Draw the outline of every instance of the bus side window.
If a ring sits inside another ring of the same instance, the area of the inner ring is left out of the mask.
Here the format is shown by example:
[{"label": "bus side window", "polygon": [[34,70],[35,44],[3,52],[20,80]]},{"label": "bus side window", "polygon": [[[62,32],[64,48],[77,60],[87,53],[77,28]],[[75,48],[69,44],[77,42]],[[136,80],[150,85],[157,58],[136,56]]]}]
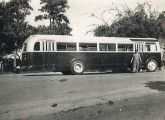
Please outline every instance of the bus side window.
[{"label": "bus side window", "polygon": [[54,51],[54,42],[52,42],[52,51]]},{"label": "bus side window", "polygon": [[76,43],[57,43],[57,51],[76,51]]},{"label": "bus side window", "polygon": [[107,51],[107,49],[108,49],[106,44],[100,44],[99,46],[99,50],[102,51]]},{"label": "bus side window", "polygon": [[79,51],[97,51],[97,44],[95,43],[79,43]]},{"label": "bus side window", "polygon": [[34,51],[40,51],[40,42],[36,42],[34,46]]},{"label": "bus side window", "polygon": [[79,46],[79,51],[88,51],[88,45],[83,43],[80,43]]},{"label": "bus side window", "polygon": [[139,50],[139,52],[143,52],[144,51],[143,48],[144,47],[143,44],[139,44],[138,52]]},{"label": "bus side window", "polygon": [[64,43],[57,43],[57,51],[66,51],[66,44]]},{"label": "bus side window", "polygon": [[77,50],[76,47],[76,43],[68,43],[67,46],[67,51],[76,51]]},{"label": "bus side window", "polygon": [[89,44],[88,47],[88,51],[97,51],[97,44]]},{"label": "bus side window", "polygon": [[48,44],[46,40],[46,51],[48,51],[48,45],[47,47]]},{"label": "bus side window", "polygon": [[49,42],[49,51],[51,51],[51,42],[49,40],[48,44]]},{"label": "bus side window", "polygon": [[118,51],[133,51],[133,44],[118,44]]},{"label": "bus side window", "polygon": [[24,43],[23,52],[26,52],[27,48],[27,43]]},{"label": "bus side window", "polygon": [[116,44],[100,44],[99,47],[100,51],[116,51]]},{"label": "bus side window", "polygon": [[42,45],[43,45],[43,52],[45,50],[44,47],[44,41]]},{"label": "bus side window", "polygon": [[79,50],[82,51],[97,51],[97,44],[89,43],[80,43],[79,46]]},{"label": "bus side window", "polygon": [[108,51],[116,51],[116,44],[109,44],[108,47]]},{"label": "bus side window", "polygon": [[127,45],[126,48],[127,51],[133,51],[133,45]]}]

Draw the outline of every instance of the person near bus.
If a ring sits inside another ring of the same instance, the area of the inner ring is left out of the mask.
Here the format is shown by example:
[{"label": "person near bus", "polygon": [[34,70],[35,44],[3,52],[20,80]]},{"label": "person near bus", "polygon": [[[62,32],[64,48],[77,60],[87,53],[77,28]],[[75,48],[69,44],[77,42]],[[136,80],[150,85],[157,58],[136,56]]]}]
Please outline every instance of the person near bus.
[{"label": "person near bus", "polygon": [[131,58],[131,62],[133,65],[133,72],[136,73],[134,72],[139,72],[139,68],[140,64],[142,61],[140,55],[137,50],[136,50],[134,54],[133,55],[132,60]]}]

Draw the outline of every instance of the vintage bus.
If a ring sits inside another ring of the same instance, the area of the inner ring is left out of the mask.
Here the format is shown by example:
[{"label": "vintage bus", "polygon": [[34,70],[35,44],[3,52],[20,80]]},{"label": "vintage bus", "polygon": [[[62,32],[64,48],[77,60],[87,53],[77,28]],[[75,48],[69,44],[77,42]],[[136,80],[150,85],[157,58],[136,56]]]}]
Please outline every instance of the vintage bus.
[{"label": "vintage bus", "polygon": [[39,70],[48,71],[62,72],[64,74],[82,74],[86,71],[99,71],[114,70],[112,71],[119,70],[127,70],[132,68],[130,61],[136,49],[140,53],[142,61],[140,68],[149,72],[153,72],[156,71],[157,67],[161,67],[161,55],[160,46],[158,40],[153,38],[131,38],[109,37],[89,37],[85,36],[79,37],[70,36],[50,35],[32,35],[24,42],[22,50],[22,64],[21,69],[25,71]]}]

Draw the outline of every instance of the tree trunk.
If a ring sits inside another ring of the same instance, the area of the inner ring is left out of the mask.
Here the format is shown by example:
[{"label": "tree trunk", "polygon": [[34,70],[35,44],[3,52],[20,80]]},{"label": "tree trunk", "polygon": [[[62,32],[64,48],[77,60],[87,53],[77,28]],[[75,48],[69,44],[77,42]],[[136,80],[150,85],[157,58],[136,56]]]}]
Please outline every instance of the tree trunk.
[{"label": "tree trunk", "polygon": [[51,25],[51,17],[50,19],[50,27]]},{"label": "tree trunk", "polygon": [[17,64],[16,66],[16,61],[17,49],[15,50],[14,59],[14,64],[13,62],[14,72],[16,71]]}]

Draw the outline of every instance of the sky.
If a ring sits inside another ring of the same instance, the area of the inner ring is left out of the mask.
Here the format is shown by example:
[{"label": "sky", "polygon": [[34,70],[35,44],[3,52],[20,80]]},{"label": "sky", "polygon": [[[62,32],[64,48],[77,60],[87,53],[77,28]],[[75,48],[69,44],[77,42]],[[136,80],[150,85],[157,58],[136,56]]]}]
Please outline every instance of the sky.
[{"label": "sky", "polygon": [[[89,16],[93,13],[95,14],[99,17],[101,17],[101,13],[105,10],[115,8],[117,5],[119,9],[120,9],[122,5],[126,5],[132,9],[134,9],[138,2],[141,3],[145,2],[147,0],[68,0],[69,9],[67,9],[66,15],[70,21],[70,26],[73,30],[72,31],[72,35],[76,36],[85,35],[93,35],[91,34],[85,34],[96,26],[94,25],[103,24],[102,20],[97,19],[97,18]],[[40,0],[31,0],[31,3],[30,3],[33,8],[33,11],[31,11],[31,15],[29,16],[27,16],[26,21],[30,22],[28,23],[34,26],[41,25],[47,25],[49,24],[49,20],[45,21],[41,21],[35,22],[34,20],[36,15],[40,14],[41,13],[37,10],[41,7],[40,2]],[[160,12],[165,11],[165,0],[150,0],[152,7]],[[110,14],[104,14],[103,18],[110,24],[113,20],[113,16],[110,16]],[[5,0],[8,1],[10,0]],[[1,1],[3,0],[0,0]]]}]

